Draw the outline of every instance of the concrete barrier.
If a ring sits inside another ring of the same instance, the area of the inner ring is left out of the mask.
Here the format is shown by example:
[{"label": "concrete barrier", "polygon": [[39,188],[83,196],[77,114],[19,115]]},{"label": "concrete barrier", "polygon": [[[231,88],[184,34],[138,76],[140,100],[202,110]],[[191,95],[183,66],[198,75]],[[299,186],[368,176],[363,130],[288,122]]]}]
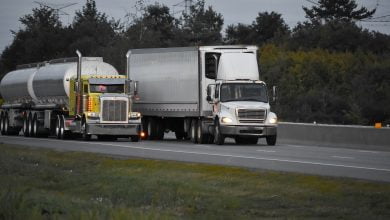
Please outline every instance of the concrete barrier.
[{"label": "concrete barrier", "polygon": [[278,142],[281,143],[319,145],[363,149],[390,150],[390,128],[376,128],[369,126],[351,126],[337,125],[315,124],[281,122],[278,127]]}]

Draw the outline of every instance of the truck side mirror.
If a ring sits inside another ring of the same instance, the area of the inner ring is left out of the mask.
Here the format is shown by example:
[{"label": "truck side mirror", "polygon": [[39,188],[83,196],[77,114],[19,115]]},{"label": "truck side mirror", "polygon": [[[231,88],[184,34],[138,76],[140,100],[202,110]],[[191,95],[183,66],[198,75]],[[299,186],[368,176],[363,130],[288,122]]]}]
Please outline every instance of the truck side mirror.
[{"label": "truck side mirror", "polygon": [[206,61],[205,74],[207,78],[211,79],[215,79],[217,78],[218,66],[219,62],[219,58],[220,54],[212,53],[206,53],[206,58],[205,56]]},{"label": "truck side mirror", "polygon": [[130,95],[134,95],[134,96],[138,94],[138,81],[127,80],[126,83],[126,93]]},{"label": "truck side mirror", "polygon": [[134,94],[135,96],[138,95],[138,86],[139,82],[138,81],[134,81],[134,87],[133,85],[134,90]]},{"label": "truck side mirror", "polygon": [[209,86],[208,84],[207,91],[207,95],[206,99],[208,102],[208,103],[212,104],[214,100],[213,100],[212,96],[213,98],[213,93],[215,90],[215,86],[214,84],[210,84]]},{"label": "truck side mirror", "polygon": [[273,95],[272,101],[275,102],[277,98],[277,86],[274,86],[272,87]]}]

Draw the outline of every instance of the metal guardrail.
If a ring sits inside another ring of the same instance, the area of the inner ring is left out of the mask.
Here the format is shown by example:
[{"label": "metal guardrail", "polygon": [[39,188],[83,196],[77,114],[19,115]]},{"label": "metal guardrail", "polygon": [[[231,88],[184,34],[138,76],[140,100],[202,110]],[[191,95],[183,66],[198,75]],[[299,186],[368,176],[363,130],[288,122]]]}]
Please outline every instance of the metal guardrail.
[{"label": "metal guardrail", "polygon": [[342,125],[316,124],[280,122],[278,128],[278,142],[285,143],[292,143],[314,145],[321,145],[352,148],[363,149],[375,149],[390,150],[390,128],[386,127],[378,128],[374,128],[374,126],[364,126]]}]

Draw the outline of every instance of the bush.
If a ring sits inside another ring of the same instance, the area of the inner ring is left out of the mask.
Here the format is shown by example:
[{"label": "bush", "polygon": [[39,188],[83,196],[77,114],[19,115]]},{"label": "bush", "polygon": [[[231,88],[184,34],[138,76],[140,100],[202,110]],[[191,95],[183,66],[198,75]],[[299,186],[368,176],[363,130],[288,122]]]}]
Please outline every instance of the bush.
[{"label": "bush", "polygon": [[322,49],[316,49],[308,51],[299,50],[294,51],[268,44],[261,48],[260,56],[261,76],[270,85],[278,85],[278,99],[274,106],[281,120],[297,122],[311,122],[347,124],[372,124],[376,122],[390,123],[390,83],[390,56],[379,56],[371,53],[355,52],[332,52]]}]

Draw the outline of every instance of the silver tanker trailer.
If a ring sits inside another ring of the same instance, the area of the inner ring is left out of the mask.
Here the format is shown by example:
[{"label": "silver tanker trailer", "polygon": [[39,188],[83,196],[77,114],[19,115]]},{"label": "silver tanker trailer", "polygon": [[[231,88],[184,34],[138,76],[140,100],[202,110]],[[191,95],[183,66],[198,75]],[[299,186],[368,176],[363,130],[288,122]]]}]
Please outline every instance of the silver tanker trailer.
[{"label": "silver tanker trailer", "polygon": [[135,83],[128,81],[126,76],[119,75],[115,68],[98,57],[83,57],[77,50],[78,58],[69,58],[53,60],[46,62],[19,66],[18,69],[5,75],[0,84],[0,92],[4,100],[0,108],[0,130],[2,135],[17,135],[22,131],[23,135],[34,137],[54,135],[60,139],[75,137],[79,136],[86,140],[90,139],[92,135],[96,135],[100,139],[115,139],[119,137],[130,137],[132,141],[139,141],[141,126],[141,117],[140,113],[132,111],[132,98],[135,94]]}]

